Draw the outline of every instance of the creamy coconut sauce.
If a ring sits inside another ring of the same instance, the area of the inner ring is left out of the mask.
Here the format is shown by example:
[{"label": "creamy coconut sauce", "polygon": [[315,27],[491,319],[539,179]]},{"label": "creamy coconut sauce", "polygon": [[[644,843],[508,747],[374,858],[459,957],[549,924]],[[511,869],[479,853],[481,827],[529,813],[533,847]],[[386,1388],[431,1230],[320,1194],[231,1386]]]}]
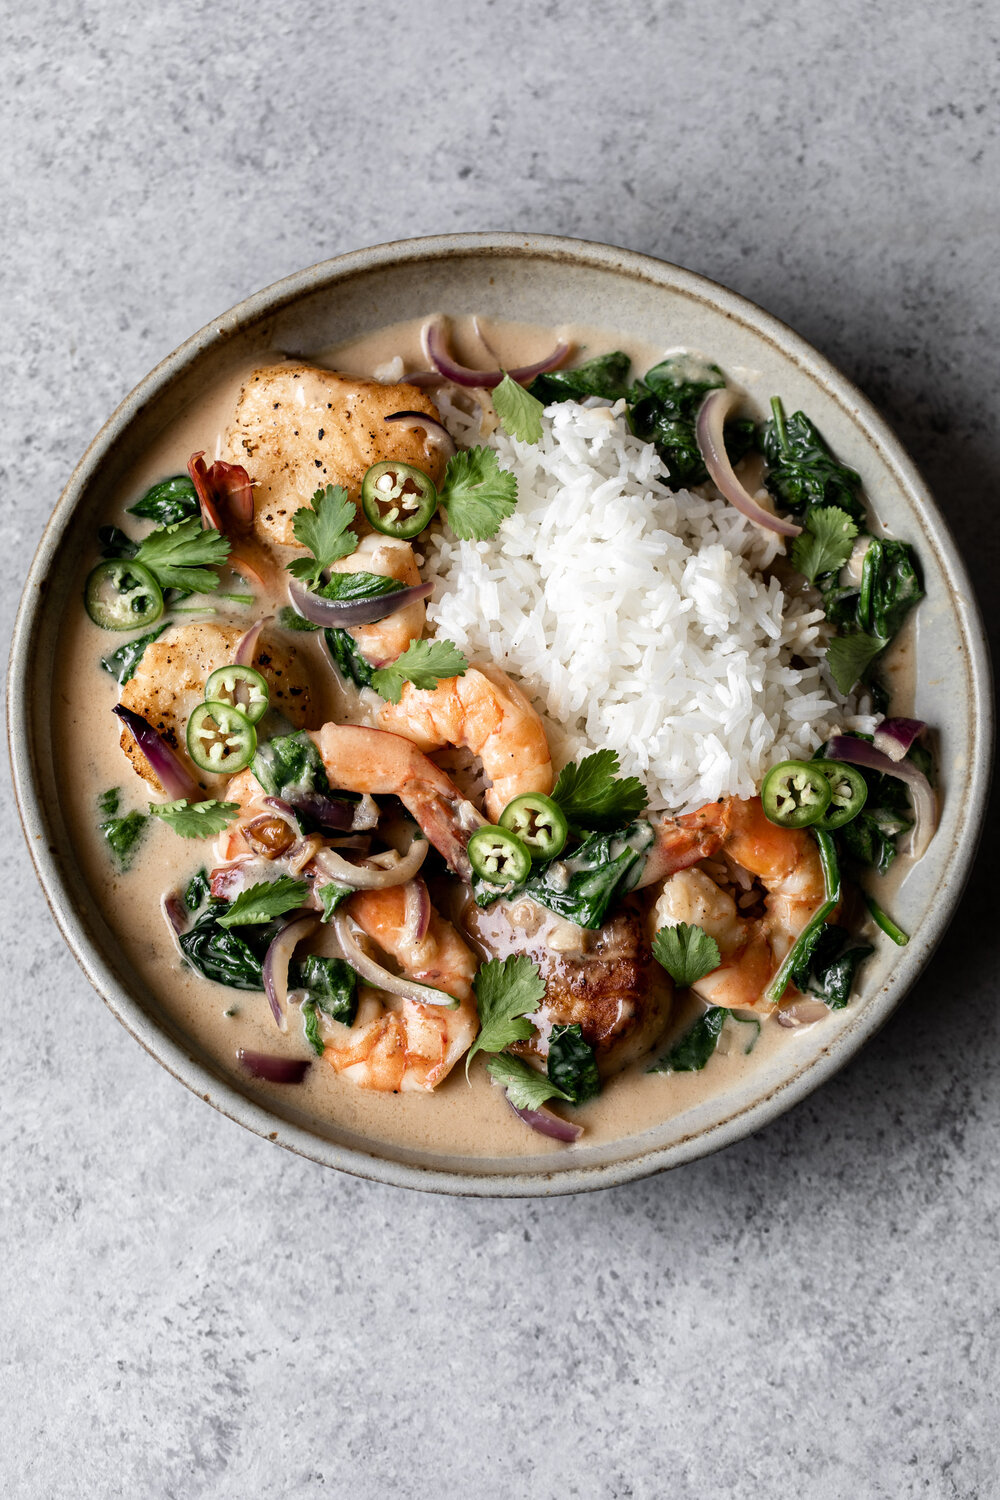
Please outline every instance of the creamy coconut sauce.
[{"label": "creamy coconut sauce", "polygon": [[[91,622],[82,605],[83,584],[99,553],[80,559],[78,588],[70,595],[60,645],[54,703],[55,734],[72,760],[73,774],[62,779],[63,808],[76,856],[125,957],[152,992],[174,1031],[251,1094],[328,1136],[358,1144],[368,1141],[456,1156],[572,1155],[573,1147],[558,1146],[530,1130],[513,1114],[477,1056],[467,1084],[462,1063],[431,1093],[384,1094],[359,1088],[315,1057],[301,1086],[274,1085],[248,1078],[236,1062],[238,1048],[301,1058],[311,1056],[293,1006],[285,1035],[277,1029],[264,994],[233,990],[207,981],[183,963],[160,909],[164,892],[182,889],[198,870],[215,864],[211,843],[181,838],[157,819],[151,819],[129,872],[118,874],[98,829],[97,798],[110,787],[121,788],[121,811],[147,810],[149,788],[134,774],[119,747],[118,724],[110,712],[120,696],[117,682],[100,667],[100,658],[129,637],[103,631]],[[751,1055],[720,1049],[701,1072],[647,1075],[648,1057],[605,1082],[601,1097],[569,1113],[586,1128],[581,1145],[633,1135],[733,1088],[782,1048],[795,1047],[807,1028],[788,1030],[767,1022]],[[239,365],[170,424],[110,499],[104,520],[135,534],[138,523],[124,512],[156,481],[184,472],[191,453],[205,449],[207,460],[241,457],[226,451],[225,436],[243,381],[255,367],[281,361],[277,351],[263,349],[255,360]],[[577,361],[617,347],[629,352],[639,373],[663,357],[664,351],[590,327],[543,328],[496,322],[486,332],[508,367],[531,363],[550,350],[554,334],[573,339]],[[421,319],[385,328],[336,349],[319,351],[312,362],[350,374],[370,375],[401,355],[409,369],[426,367],[420,348]],[[365,722],[356,700],[343,691],[318,636],[302,633],[293,636],[295,648],[310,662],[317,726],[328,718]],[[912,621],[906,626],[887,665],[898,712],[912,696]],[[451,344],[457,357],[477,368],[492,364],[467,319],[454,319]],[[277,611],[288,599],[259,597],[253,607],[230,607],[202,617],[249,627],[254,620]],[[680,1034],[702,1007],[697,1003],[674,1007],[667,1038]]]}]

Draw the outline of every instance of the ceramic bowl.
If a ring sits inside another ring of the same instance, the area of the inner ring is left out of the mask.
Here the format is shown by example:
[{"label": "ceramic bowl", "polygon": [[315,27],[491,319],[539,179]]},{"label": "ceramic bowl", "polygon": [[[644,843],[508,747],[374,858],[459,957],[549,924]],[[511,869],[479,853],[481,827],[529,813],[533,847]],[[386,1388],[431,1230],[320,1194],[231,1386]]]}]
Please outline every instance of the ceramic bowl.
[{"label": "ceramic bowl", "polygon": [[[876,410],[824,358],[779,321],[727,289],[671,265],[621,249],[552,237],[490,234],[447,236],[385,245],[345,255],[299,273],[246,300],[195,335],[151,372],[120,406],[84,455],[56,507],[31,567],[15,629],[10,669],[9,728],[16,793],[29,848],[57,924],[96,989],[134,1038],[203,1100],[260,1135],[324,1164],[389,1183],[460,1194],[549,1195],[615,1185],[692,1160],[750,1134],[801,1100],[845,1063],[886,1020],[919,974],[948,924],[970,869],[987,793],[992,746],[992,693],[982,624],[956,547],[918,472]],[[861,998],[812,1029],[739,1087],[643,1133],[612,1142],[522,1158],[475,1159],[387,1147],[305,1125],[278,1106],[265,1107],[168,1026],[144,981],[127,967],[77,870],[60,809],[48,690],[60,612],[50,601],[64,599],[77,549],[90,546],[100,502],[159,429],[235,356],[274,348],[308,352],[340,343],[371,328],[438,309],[542,323],[581,321],[667,347],[686,346],[710,352],[756,396],[781,391],[787,409],[807,409],[836,451],[861,471],[874,512],[891,531],[917,544],[928,594],[916,615],[916,713],[937,727],[943,816],[931,847],[894,897],[896,916],[914,937],[903,951],[884,940],[865,968]]]}]

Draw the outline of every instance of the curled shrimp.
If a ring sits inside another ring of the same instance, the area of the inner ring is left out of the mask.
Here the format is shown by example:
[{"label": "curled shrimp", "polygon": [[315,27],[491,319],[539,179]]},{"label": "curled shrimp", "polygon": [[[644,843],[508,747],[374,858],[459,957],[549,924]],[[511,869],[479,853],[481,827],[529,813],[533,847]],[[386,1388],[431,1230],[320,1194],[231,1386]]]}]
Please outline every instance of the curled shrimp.
[{"label": "curled shrimp", "polygon": [[451,924],[431,908],[426,930],[421,937],[407,920],[407,886],[356,893],[347,903],[346,912],[409,978],[447,992],[460,1002],[456,1009],[424,1004],[365,988],[352,1026],[326,1021],[324,1059],[343,1076],[362,1088],[383,1091],[434,1090],[469,1048],[479,1029],[478,1011],[471,987],[478,961]]},{"label": "curled shrimp", "polygon": [[[716,853],[763,886],[763,915],[745,917],[733,895],[701,868],[679,868],[668,878],[654,908],[655,926],[697,925],[716,940],[723,960],[720,966],[694,983],[693,989],[706,1003],[729,1008],[760,1007],[760,998],[792,946],[825,899],[823,872],[816,844],[806,832],[781,828],[766,819],[759,797],[710,804],[697,814],[702,859]],[[689,825],[679,843],[684,844],[692,832]]]},{"label": "curled shrimp", "polygon": [[500,669],[470,667],[463,676],[441,680],[433,690],[417,690],[407,683],[398,704],[386,703],[378,715],[381,728],[406,737],[426,752],[450,746],[466,748],[481,759],[485,774],[494,783],[485,793],[486,812],[495,822],[511,798],[526,792],[550,793],[555,778],[542,720],[523,692]]}]

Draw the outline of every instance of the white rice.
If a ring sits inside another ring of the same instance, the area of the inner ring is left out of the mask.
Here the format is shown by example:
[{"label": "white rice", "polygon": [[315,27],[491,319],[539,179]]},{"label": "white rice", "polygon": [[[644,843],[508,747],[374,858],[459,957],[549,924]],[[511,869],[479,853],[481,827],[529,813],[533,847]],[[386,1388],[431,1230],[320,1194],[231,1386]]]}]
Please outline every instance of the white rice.
[{"label": "white rice", "polygon": [[[517,443],[500,431],[486,438],[518,480],[518,507],[490,542],[462,542],[442,530],[428,540],[424,576],[436,584],[427,612],[438,636],[452,639],[469,658],[498,663],[521,683],[543,715],[557,765],[603,747],[617,751],[623,773],[641,777],[654,809],[690,810],[722,795],[751,796],[769,766],[784,758],[807,756],[840,726],[871,730],[873,720],[857,715],[820,673],[825,637],[822,612],[760,574],[782,551],[782,539],[753,525],[725,501],[669,490],[657,480],[663,466],[653,447],[629,434],[620,405],[565,402],[547,409],[539,445]],[[481,440],[477,422],[444,402],[443,411],[462,442]]]}]

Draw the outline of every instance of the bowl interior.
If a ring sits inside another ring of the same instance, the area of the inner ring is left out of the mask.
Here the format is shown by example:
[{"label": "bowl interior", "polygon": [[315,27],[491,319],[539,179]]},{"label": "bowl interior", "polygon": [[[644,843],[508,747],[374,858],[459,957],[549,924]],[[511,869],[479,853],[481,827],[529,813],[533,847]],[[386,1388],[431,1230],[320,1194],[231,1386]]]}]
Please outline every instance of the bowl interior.
[{"label": "bowl interior", "polygon": [[[391,1182],[464,1193],[547,1193],[610,1185],[701,1155],[752,1131],[806,1094],[846,1060],[886,1018],[913,981],[947,924],[969,869],[984,806],[991,753],[991,694],[982,627],[964,570],[924,484],[888,429],[860,394],[797,336],[734,294],[672,266],[618,250],[568,241],[512,235],[454,237],[379,247],[317,266],[249,299],[190,340],[137,387],[92,444],[59,502],[33,564],[16,629],[11,661],[9,722],[16,789],[30,849],[57,922],[96,988],[134,1036],[188,1086],[241,1123],[319,1161]],[[371,1144],[299,1117],[290,1106],[267,1107],[218,1072],[193,1038],[178,1033],[143,980],[123,962],[112,933],[78,873],[60,806],[49,691],[60,616],[69,604],[78,549],[89,548],[104,498],[161,429],[236,358],[277,350],[308,355],[382,325],[437,310],[543,323],[582,322],[667,348],[681,346],[708,353],[763,406],[777,392],[789,410],[806,409],[837,452],[861,472],[874,514],[889,531],[916,543],[928,593],[915,618],[916,714],[936,727],[943,812],[937,837],[895,895],[895,915],[914,938],[904,951],[883,942],[865,969],[862,999],[809,1030],[739,1087],[637,1136],[526,1158],[474,1159]]]}]

